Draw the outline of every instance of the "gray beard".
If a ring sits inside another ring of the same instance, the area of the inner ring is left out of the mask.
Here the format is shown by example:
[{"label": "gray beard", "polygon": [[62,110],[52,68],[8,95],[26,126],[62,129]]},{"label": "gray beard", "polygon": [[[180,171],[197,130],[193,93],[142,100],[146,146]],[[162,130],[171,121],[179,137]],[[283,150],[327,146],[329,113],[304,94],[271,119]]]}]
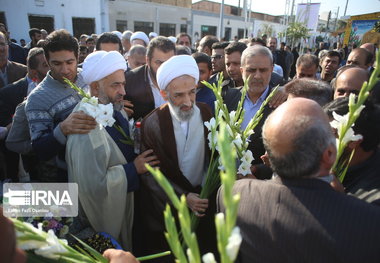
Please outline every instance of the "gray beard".
[{"label": "gray beard", "polygon": [[169,108],[171,112],[178,120],[183,121],[187,121],[191,118],[194,113],[194,104],[192,105],[192,109],[188,111],[183,111],[179,108],[182,106],[177,106],[171,101],[170,96],[168,100],[169,102]]}]

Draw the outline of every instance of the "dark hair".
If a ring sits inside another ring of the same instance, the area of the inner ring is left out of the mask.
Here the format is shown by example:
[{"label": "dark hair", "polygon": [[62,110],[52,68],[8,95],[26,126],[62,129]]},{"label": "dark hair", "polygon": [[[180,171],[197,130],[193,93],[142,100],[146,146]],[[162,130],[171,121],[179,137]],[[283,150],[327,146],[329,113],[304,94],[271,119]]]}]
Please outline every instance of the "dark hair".
[{"label": "dark hair", "polygon": [[192,39],[190,35],[184,32],[179,33],[176,37],[177,41],[176,40],[176,44],[179,44],[179,38],[185,36],[189,38],[190,44],[191,46],[192,42]]},{"label": "dark hair", "polygon": [[177,45],[175,46],[176,50],[176,55],[191,55],[192,53],[191,49],[187,46],[179,45]]},{"label": "dark hair", "polygon": [[94,41],[95,43],[95,39],[91,37],[88,37],[86,40],[86,44],[90,41]]},{"label": "dark hair", "polygon": [[79,50],[82,51],[86,51],[88,54],[89,51],[87,47],[88,46],[80,45]]},{"label": "dark hair", "polygon": [[[363,140],[360,145],[363,150],[367,152],[375,150],[378,146],[380,142],[380,106],[375,104],[370,100],[368,100],[364,103],[365,107],[361,112],[359,117],[356,121],[353,127],[355,134],[360,134],[363,136]],[[349,97],[340,97],[325,105],[324,110],[329,117],[332,118],[332,112],[336,112],[338,114],[343,116],[348,113],[349,109],[348,102],[349,104]]]},{"label": "dark hair", "polygon": [[36,58],[38,55],[43,54],[44,54],[44,52],[43,48],[37,47],[31,49],[30,50],[27,57],[27,65],[29,69],[35,69],[37,68],[39,63],[38,62]]},{"label": "dark hair", "polygon": [[332,96],[333,94],[332,89],[328,83],[321,81],[310,79],[302,78],[300,79],[295,79],[285,85],[285,91],[287,94],[291,94],[296,97],[301,97],[310,99],[315,101],[322,107],[328,103],[332,100]]},{"label": "dark hair", "polygon": [[31,40],[32,38],[35,34],[41,34],[41,30],[37,28],[31,28],[29,31],[29,36]]},{"label": "dark hair", "polygon": [[312,67],[310,66],[315,65],[317,69],[319,66],[319,61],[318,57],[312,54],[304,54],[300,56],[299,57],[296,62],[296,67],[300,66],[301,64],[308,68],[308,67]]},{"label": "dark hair", "polygon": [[121,52],[123,51],[123,47],[120,39],[116,34],[109,32],[105,32],[100,35],[96,43],[96,50],[101,50],[100,48],[100,44],[105,43],[111,43],[118,44],[119,46],[119,51]]},{"label": "dark hair", "polygon": [[251,38],[250,41],[251,44],[256,43],[254,42],[258,43],[263,46],[267,46],[266,45],[265,41],[260,38]]},{"label": "dark hair", "polygon": [[171,40],[166,37],[160,36],[158,36],[150,41],[147,48],[147,56],[149,60],[151,60],[155,49],[158,49],[163,52],[166,53],[173,51],[174,55],[176,52],[175,45]]},{"label": "dark hair", "polygon": [[225,54],[227,54],[229,55],[236,51],[240,52],[241,55],[243,52],[247,47],[248,46],[244,43],[240,42],[231,42],[224,50]]},{"label": "dark hair", "polygon": [[79,46],[78,42],[77,41],[68,31],[64,29],[60,29],[60,30],[53,31],[45,40],[43,47],[46,59],[49,60],[49,52],[55,52],[65,50],[74,52],[75,57],[78,58]]},{"label": "dark hair", "polygon": [[213,44],[212,45],[212,49],[225,49],[229,44],[229,42],[217,42]]},{"label": "dark hair", "polygon": [[338,57],[339,59],[339,65],[341,62],[342,58],[340,52],[332,50],[330,51],[329,51],[323,55],[322,60],[323,60],[327,57]]},{"label": "dark hair", "polygon": [[192,55],[192,56],[195,60],[197,64],[202,63],[206,63],[208,66],[209,70],[212,70],[212,65],[210,56],[209,56],[206,54],[201,52],[197,52],[193,54]]},{"label": "dark hair", "polygon": [[219,41],[215,36],[211,35],[207,35],[205,36],[201,39],[200,44],[201,42],[203,47],[208,47],[211,52],[212,46],[213,44],[217,42],[219,42]]}]

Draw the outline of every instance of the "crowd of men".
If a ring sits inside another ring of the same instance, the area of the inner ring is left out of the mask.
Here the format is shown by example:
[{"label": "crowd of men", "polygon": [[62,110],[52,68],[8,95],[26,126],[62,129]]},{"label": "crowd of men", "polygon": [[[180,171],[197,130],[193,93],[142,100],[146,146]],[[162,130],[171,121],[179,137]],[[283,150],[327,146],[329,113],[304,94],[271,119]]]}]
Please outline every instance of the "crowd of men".
[{"label": "crowd of men", "polygon": [[[242,195],[237,220],[243,239],[238,262],[380,262],[380,256],[380,173],[378,169],[380,134],[379,82],[375,88],[353,128],[363,139],[348,144],[345,154],[349,156],[354,151],[344,180],[341,185],[331,172],[336,156],[335,136],[329,124],[334,112],[344,116],[348,111],[348,95],[357,94],[375,69],[375,45],[368,42],[350,52],[340,48],[327,50],[321,44],[315,53],[298,54],[297,49],[278,42],[276,38],[256,38],[225,42],[211,35],[204,36],[195,46],[187,33],[181,33],[173,38],[131,31],[84,35],[77,39],[64,29],[44,34],[43,30],[30,29],[31,42],[24,48],[10,41],[10,34],[4,24],[0,24],[0,178],[2,182],[15,182],[28,180],[32,182],[77,182],[79,189],[80,211],[70,231],[79,236],[85,229],[109,233],[126,249],[139,256],[165,251],[169,248],[164,236],[165,228],[163,213],[168,197],[147,171],[145,164],[160,168],[178,195],[185,195],[188,207],[200,220],[197,233],[202,254],[212,251],[216,255],[214,216],[217,211],[224,211],[221,193],[216,191],[208,200],[199,197],[204,182],[210,156],[204,123],[215,115],[215,94],[201,82],[217,83],[223,77],[221,96],[229,111],[237,110],[244,83],[249,85],[242,106],[245,112],[241,123],[244,129],[274,88],[280,85],[277,93],[264,109],[263,116],[250,138],[248,147],[254,155],[250,175],[237,181],[233,191]],[[104,104],[112,103],[116,122],[112,127],[101,128],[95,119],[79,110],[80,95],[63,81],[65,77]],[[130,136],[130,122],[132,118],[141,123],[141,145],[138,153],[133,145],[123,143],[124,135]],[[125,257],[133,261],[133,256],[112,251],[106,254],[107,258]],[[173,258],[167,257],[156,262],[172,262]]]}]

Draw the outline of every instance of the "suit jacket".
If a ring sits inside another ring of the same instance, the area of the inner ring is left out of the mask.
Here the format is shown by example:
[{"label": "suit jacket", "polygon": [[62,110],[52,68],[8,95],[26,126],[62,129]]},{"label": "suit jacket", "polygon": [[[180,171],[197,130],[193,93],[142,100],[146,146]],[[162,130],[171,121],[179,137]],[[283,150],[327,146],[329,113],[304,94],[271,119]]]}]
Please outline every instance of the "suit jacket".
[{"label": "suit jacket", "polygon": [[[7,68],[8,85],[26,76],[27,72],[27,67],[24,65],[12,61],[8,61]],[[2,88],[5,86],[6,86],[2,79],[0,77],[0,88]]]},{"label": "suit jacket", "polygon": [[149,73],[149,69],[147,65],[139,67],[125,73],[126,83],[125,88],[126,94],[124,98],[131,101],[134,105],[133,109],[134,113],[131,117],[138,121],[139,118],[143,118],[153,110],[155,109],[154,99],[150,84],[148,75]]},{"label": "suit jacket", "polygon": [[[257,125],[254,130],[254,134],[251,135],[249,144],[248,149],[252,151],[254,159],[253,164],[259,164],[263,162],[259,157],[265,153],[265,149],[263,144],[262,135],[262,127],[266,119],[273,110],[273,109],[268,106],[270,105],[266,105],[263,112],[263,116]],[[230,112],[237,109],[238,104],[241,98],[241,91],[242,87],[238,88],[230,89],[227,92],[225,99],[225,103],[229,111]],[[272,88],[270,85],[268,95],[268,97],[272,90]]]},{"label": "suit jacket", "polygon": [[0,126],[5,126],[12,122],[12,117],[15,112],[17,105],[22,102],[27,95],[28,86],[28,82],[26,77],[21,79],[0,89]]},{"label": "suit jacket", "polygon": [[[238,180],[233,187],[233,194],[240,193],[240,200],[236,225],[240,227],[243,240],[237,262],[293,262],[380,262],[380,211],[377,207],[333,190],[328,183],[316,178],[286,179],[276,177],[269,181],[255,180]],[[218,194],[218,204],[221,211],[226,210],[223,206],[221,189]]]}]

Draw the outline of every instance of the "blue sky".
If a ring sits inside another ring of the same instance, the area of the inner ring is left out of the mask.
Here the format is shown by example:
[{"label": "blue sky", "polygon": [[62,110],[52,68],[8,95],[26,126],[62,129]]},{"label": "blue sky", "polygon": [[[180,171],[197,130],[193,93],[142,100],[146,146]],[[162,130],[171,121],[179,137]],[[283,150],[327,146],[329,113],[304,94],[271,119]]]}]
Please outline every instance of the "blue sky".
[{"label": "blue sky", "polygon": [[[367,13],[380,12],[380,0],[348,0],[348,5],[346,15],[358,15]],[[252,10],[256,12],[266,13],[273,15],[280,15],[284,14],[286,0],[252,0]],[[346,3],[347,0],[322,0],[320,1],[311,1],[314,3],[321,3],[320,12],[327,12],[331,10],[333,14],[336,13],[339,6],[339,17],[343,15]],[[225,4],[234,5],[238,5],[239,0],[224,0]],[[308,1],[302,0],[295,0],[295,3],[305,3]],[[217,2],[221,2],[221,0],[211,0]],[[198,0],[193,0],[193,3],[200,1]],[[240,0],[241,6],[244,0]],[[247,0],[249,4],[250,0]],[[290,0],[291,4],[293,0]]]}]

